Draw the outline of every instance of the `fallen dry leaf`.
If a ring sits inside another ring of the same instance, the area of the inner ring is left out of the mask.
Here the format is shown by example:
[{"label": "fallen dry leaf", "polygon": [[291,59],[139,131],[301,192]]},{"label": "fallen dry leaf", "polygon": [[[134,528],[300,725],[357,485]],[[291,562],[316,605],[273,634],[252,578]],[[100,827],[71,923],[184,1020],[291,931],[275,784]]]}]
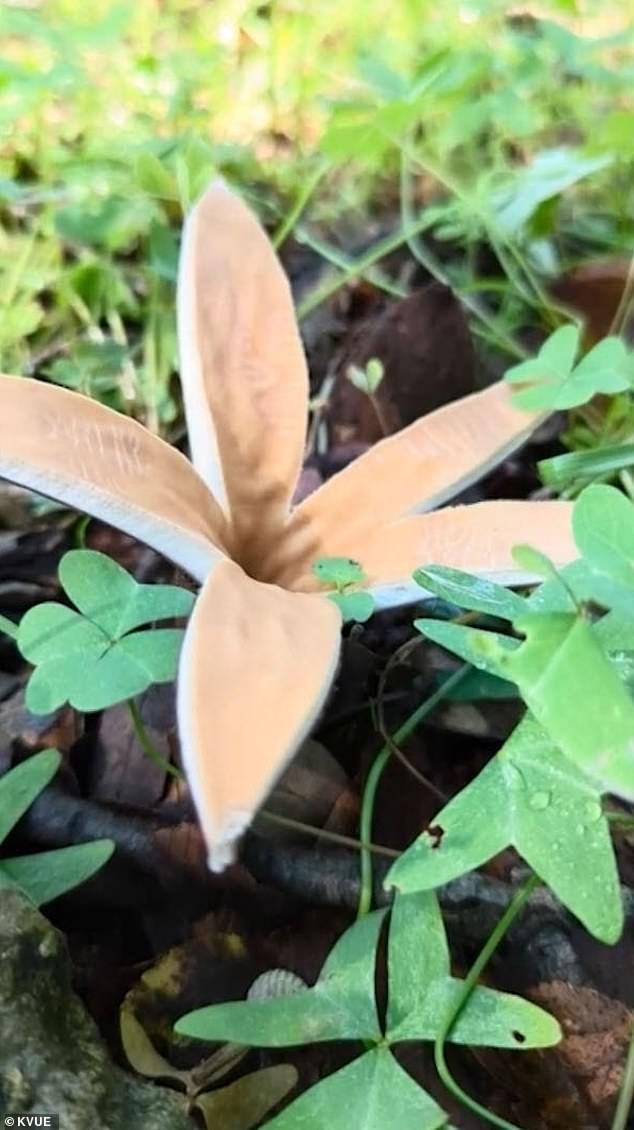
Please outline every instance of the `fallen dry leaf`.
[{"label": "fallen dry leaf", "polygon": [[[586,342],[589,347],[608,334],[625,288],[630,266],[630,258],[616,258],[581,265],[558,278],[550,288],[553,295],[562,305],[571,309],[574,313],[582,315],[585,325]],[[634,333],[634,315],[631,310],[625,331],[630,339]]]}]

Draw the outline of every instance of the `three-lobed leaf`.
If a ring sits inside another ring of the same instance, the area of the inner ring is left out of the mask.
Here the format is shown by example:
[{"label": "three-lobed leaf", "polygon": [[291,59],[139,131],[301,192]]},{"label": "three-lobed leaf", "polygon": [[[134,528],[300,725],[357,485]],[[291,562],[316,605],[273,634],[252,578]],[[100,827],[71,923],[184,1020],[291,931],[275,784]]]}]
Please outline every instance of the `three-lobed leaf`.
[{"label": "three-lobed leaf", "polygon": [[[369,1130],[379,1130],[398,1113],[398,1126],[434,1129],[446,1125],[446,1116],[431,1098],[401,1071],[389,1047],[400,1040],[434,1040],[462,990],[461,982],[451,976],[445,930],[434,893],[396,897],[392,910],[388,939],[388,1004],[386,1033],[382,1033],[374,995],[378,940],[386,912],[380,911],[361,918],[342,936],[330,954],[314,987],[279,999],[232,1002],[198,1010],[181,1018],[176,1025],[178,1033],[203,1039],[229,1040],[250,1045],[279,1046],[303,1044],[321,1040],[362,1039],[373,1046],[347,1066],[301,1096],[269,1125],[276,1130],[287,1130],[299,1124],[322,1125],[322,1116],[334,1130],[348,1126],[351,1105],[355,1110],[355,1122]],[[561,1038],[558,1023],[540,1008],[508,994],[476,987],[449,1035],[449,1040],[510,1048],[548,1046]]]},{"label": "three-lobed leaf", "polygon": [[[527,638],[522,642],[507,636],[440,621],[417,620],[416,628],[487,674],[515,682],[527,704],[556,745],[593,784],[599,794],[612,791],[629,799],[634,797],[634,706],[630,692],[634,679],[634,507],[619,491],[605,485],[588,486],[578,499],[573,514],[573,530],[582,558],[558,573],[546,557],[526,546],[515,551],[526,565],[551,576],[524,604],[525,612],[514,620],[514,627]],[[609,608],[607,615],[593,621],[580,614],[588,601]]]},{"label": "three-lobed leaf", "polygon": [[[632,678],[632,659],[627,650],[629,618],[619,623],[615,616],[592,623],[574,612],[558,611],[531,611],[518,620],[515,626],[527,636],[524,641],[493,632],[436,620],[417,620],[414,625],[427,638],[445,647],[481,671],[516,684],[528,706],[556,744],[583,773],[593,780],[599,792],[615,792],[628,799],[634,798],[634,704],[624,683]],[[568,599],[566,591],[557,592],[557,582],[552,581],[552,605],[560,608],[562,596]],[[611,659],[605,648],[614,649]]]},{"label": "three-lobed leaf", "polygon": [[78,610],[113,640],[142,625],[154,621],[188,616],[193,607],[194,597],[192,593],[177,586],[162,584],[140,584],[121,566],[110,557],[95,550],[69,550],[62,558],[59,567],[59,579],[66,594]]},{"label": "three-lobed leaf", "polygon": [[514,402],[520,409],[549,411],[564,410],[584,404],[598,394],[613,394],[631,388],[634,381],[634,357],[619,337],[607,337],[597,344],[575,365],[575,360],[580,344],[580,329],[573,325],[566,325],[556,330],[544,343],[536,357],[520,363],[507,371],[505,378],[509,384],[526,386],[514,392]]},{"label": "three-lobed leaf", "polygon": [[193,603],[192,594],[173,585],[139,585],[122,567],[105,555],[92,550],[72,550],[63,556],[58,573],[65,591],[79,611],[54,602],[39,604],[24,615],[18,629],[17,640],[21,653],[35,668],[27,685],[26,704],[33,713],[49,713],[67,701],[79,711],[96,711],[138,695],[154,683],[169,682],[175,678],[183,633],[181,629],[169,628],[133,631],[141,625],[156,620],[188,615]]}]

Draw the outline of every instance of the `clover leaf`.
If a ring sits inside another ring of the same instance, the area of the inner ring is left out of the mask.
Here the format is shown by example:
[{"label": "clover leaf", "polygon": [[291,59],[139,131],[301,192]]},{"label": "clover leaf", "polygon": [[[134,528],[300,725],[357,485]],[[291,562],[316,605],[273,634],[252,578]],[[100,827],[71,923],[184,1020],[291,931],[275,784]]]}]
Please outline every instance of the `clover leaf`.
[{"label": "clover leaf", "polygon": [[115,640],[135,628],[152,621],[187,616],[193,607],[194,597],[189,591],[173,585],[159,584],[139,584],[126,570],[107,555],[91,550],[71,550],[61,558],[59,576],[63,589],[82,614],[93,622]]},{"label": "clover leaf", "polygon": [[315,986],[283,997],[224,1003],[198,1009],[181,1018],[174,1027],[177,1032],[190,1037],[208,1040],[226,1040],[251,1046],[278,1047],[342,1039],[380,1039],[380,1028],[374,993],[374,955],[385,912],[380,911],[364,917],[340,938],[328,956]]},{"label": "clover leaf", "polygon": [[[104,839],[31,855],[0,860],[0,887],[18,887],[38,906],[51,901],[89,879],[110,857],[114,850],[114,842]],[[55,774],[61,762],[61,755],[55,749],[47,749],[31,757],[0,777],[0,845]]]},{"label": "clover leaf", "polygon": [[[594,528],[587,532],[592,557],[606,573],[595,572],[587,561],[576,562],[549,579],[526,603],[526,611],[514,621],[514,628],[526,637],[524,641],[498,633],[430,619],[416,620],[415,627],[427,637],[487,674],[516,684],[525,702],[558,747],[583,774],[592,780],[599,795],[610,791],[634,800],[634,704],[630,692],[634,681],[634,593],[630,585],[628,550],[630,534],[625,519],[631,519],[634,511],[630,503],[623,499],[627,512],[622,515],[623,523],[612,522],[595,534]],[[607,602],[616,594],[617,609],[592,622],[580,613],[573,600]],[[602,702],[602,710],[596,711],[596,701]]]},{"label": "clover leaf", "polygon": [[105,555],[91,550],[73,550],[65,554],[60,564],[59,575],[63,589],[78,611],[56,602],[45,602],[26,612],[18,628],[17,641],[21,654],[36,667],[27,685],[26,705],[33,713],[49,713],[67,701],[80,711],[96,711],[138,695],[154,683],[171,682],[175,677],[183,633],[181,629],[168,628],[132,631],[150,621],[187,616],[195,599],[191,593],[175,586],[138,584],[122,567]]},{"label": "clover leaf", "polygon": [[327,598],[337,605],[344,621],[365,622],[371,617],[375,609],[375,603],[372,595],[364,590],[350,590],[350,586],[360,583],[368,579],[360,563],[349,557],[320,557],[313,563],[312,571],[319,581],[332,587],[336,591],[327,593]]},{"label": "clover leaf", "polygon": [[511,845],[597,939],[610,944],[619,940],[623,925],[623,912],[617,870],[607,820],[602,811],[600,790],[559,749],[535,719],[527,714],[496,756],[469,785],[453,798],[434,818],[431,829],[423,833],[393,865],[385,882],[404,892],[433,889],[483,864]]},{"label": "clover leaf", "polygon": [[297,1130],[299,1126],[326,1127],[330,1130],[349,1130],[353,1110],[355,1130],[382,1130],[389,1126],[398,1126],[399,1130],[448,1130],[446,1114],[438,1105],[403,1069],[387,1047],[376,1046],[346,1066],[332,1074],[303,1094],[276,1117],[266,1124],[266,1130]]},{"label": "clover leaf", "polygon": [[[388,937],[388,1007],[384,1032],[379,1018],[375,995],[377,948],[386,912],[381,910],[358,920],[334,946],[314,987],[282,998],[219,1004],[191,1012],[176,1022],[177,1033],[206,1040],[225,1040],[252,1046],[280,1047],[329,1040],[363,1040],[368,1046],[365,1053],[305,1093],[268,1124],[269,1130],[288,1130],[301,1124],[320,1125],[322,1116],[332,1130],[348,1130],[350,1108],[355,1110],[355,1124],[363,1130],[380,1130],[395,1123],[407,1130],[436,1130],[447,1125],[447,1117],[435,1101],[402,1070],[389,1049],[403,1040],[435,1040],[461,991],[461,982],[451,976],[445,932],[435,894],[427,892],[413,896],[397,895],[392,909]],[[475,989],[448,1035],[452,1042],[519,1049],[550,1046],[561,1038],[558,1023],[541,1009],[513,995],[479,987]]]},{"label": "clover leaf", "polygon": [[[612,488],[598,487],[583,493],[575,509],[575,533],[589,560],[576,561],[545,581],[527,600],[506,608],[494,593],[480,592],[469,578],[459,574],[445,578],[442,570],[426,570],[439,593],[478,611],[505,613],[526,639],[428,618],[414,622],[418,630],[492,678],[514,682],[535,717],[526,716],[494,760],[434,820],[432,832],[424,833],[392,868],[389,879],[404,891],[432,888],[480,865],[511,844],[596,937],[612,943],[621,935],[623,917],[612,846],[601,806],[602,793],[612,791],[634,797],[634,707],[629,692],[634,682],[634,599],[629,564],[634,508]],[[578,612],[583,603],[613,594],[629,594],[629,602],[591,622]],[[603,710],[595,710],[598,695]],[[618,496],[611,511],[612,494]]]},{"label": "clover leaf", "polygon": [[607,337],[592,348],[576,366],[574,362],[580,346],[580,329],[573,325],[566,325],[556,330],[541,347],[537,356],[512,367],[504,376],[508,384],[520,384],[529,386],[515,392],[513,398],[515,405],[523,409],[551,411],[568,409],[585,403],[600,393],[611,394],[631,388],[634,378],[634,356],[619,337]]},{"label": "clover leaf", "polygon": [[323,583],[331,585],[340,590],[351,584],[362,582],[366,575],[360,563],[349,557],[321,557],[314,562],[312,568],[313,574]]},{"label": "clover leaf", "polygon": [[360,623],[366,622],[374,614],[375,604],[372,595],[363,591],[352,591],[354,592],[329,593],[328,597],[339,609],[344,622],[354,621]]}]

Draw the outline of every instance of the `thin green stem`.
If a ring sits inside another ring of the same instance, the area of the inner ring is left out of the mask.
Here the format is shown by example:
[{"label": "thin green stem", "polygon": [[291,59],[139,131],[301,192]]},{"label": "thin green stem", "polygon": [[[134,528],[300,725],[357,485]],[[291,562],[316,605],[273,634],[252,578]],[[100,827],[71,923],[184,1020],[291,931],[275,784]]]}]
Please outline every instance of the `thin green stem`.
[{"label": "thin green stem", "polygon": [[369,912],[372,902],[373,882],[371,854],[367,847],[371,840],[372,826],[376,794],[381,777],[391,755],[393,744],[400,745],[414,732],[420,723],[450,691],[462,681],[471,668],[471,664],[463,664],[458,670],[452,673],[432,695],[423,701],[395,733],[391,743],[386,743],[376,756],[367,777],[363,794],[360,820],[361,860],[361,884],[357,917],[360,918]]},{"label": "thin green stem", "polygon": [[631,256],[628,273],[618,306],[616,310],[611,324],[608,330],[608,335],[617,334],[624,329],[627,318],[628,310],[634,295],[634,255]]},{"label": "thin green stem", "polygon": [[1,632],[7,635],[12,639],[16,641],[18,633],[18,625],[5,616],[0,615],[0,632]]},{"label": "thin green stem", "polygon": [[135,735],[145,754],[165,773],[181,780],[183,775],[179,769],[164,758],[154,747],[144,724],[137,704],[135,700],[129,699],[127,703],[132,722]]},{"label": "thin green stem", "polygon": [[461,302],[482,324],[488,332],[490,339],[497,345],[502,347],[513,356],[523,360],[529,355],[517,340],[500,329],[495,318],[482,306],[476,297],[463,290],[453,287],[450,280],[441,264],[427,247],[417,237],[417,233],[412,230],[412,215],[411,186],[406,154],[403,149],[401,157],[400,192],[401,214],[403,227],[411,232],[406,241],[409,249],[416,260],[439,282],[456,290]]},{"label": "thin green stem", "polygon": [[625,1130],[629,1124],[629,1116],[632,1109],[634,1094],[634,1024],[630,1036],[630,1042],[625,1067],[623,1080],[612,1124],[611,1130]]},{"label": "thin green stem", "polygon": [[386,437],[390,435],[390,428],[384,413],[380,402],[374,393],[368,392],[367,395],[373,410],[383,436]]},{"label": "thin green stem", "polygon": [[82,515],[77,520],[74,531],[74,539],[76,547],[80,549],[86,549],[86,537],[88,526],[92,520],[90,515]]},{"label": "thin green stem", "polygon": [[[317,238],[301,226],[297,234],[298,241],[316,253],[330,265],[342,271],[346,271],[355,267],[355,262],[352,257],[331,246],[323,240]],[[408,288],[393,281],[378,267],[371,267],[360,276],[378,289],[396,298],[406,298],[410,292]]]},{"label": "thin green stem", "polygon": [[363,256],[349,266],[340,276],[328,280],[308,294],[304,300],[297,307],[297,320],[302,320],[354,278],[362,275],[371,267],[406,243],[411,236],[416,234],[429,226],[429,222],[426,218],[422,218],[415,224],[411,230],[405,230],[401,227],[395,232],[381,240]]},{"label": "thin green stem", "polygon": [[266,809],[260,809],[258,816],[278,825],[308,835],[315,836],[335,844],[356,849],[367,849],[370,853],[393,859],[398,858],[400,851],[372,843],[363,843],[358,839],[351,837],[286,817],[281,816]]},{"label": "thin green stem", "polygon": [[306,181],[302,187],[293,206],[278,227],[272,237],[273,247],[278,250],[287,238],[305,209],[310,199],[324,175],[331,168],[330,160],[323,160]]},{"label": "thin green stem", "polygon": [[531,874],[515,895],[494,929],[463,982],[453,1008],[444,1021],[437,1035],[434,1046],[435,1066],[442,1081],[451,1093],[471,1111],[501,1130],[521,1130],[516,1125],[494,1114],[478,1103],[461,1088],[450,1073],[445,1057],[445,1043],[491,957],[513,922],[541,881],[535,874]]},{"label": "thin green stem", "polygon": [[32,229],[30,234],[24,242],[22,250],[13,266],[9,268],[7,272],[4,292],[0,296],[0,309],[9,309],[14,302],[18,294],[20,285],[28,266],[35,248],[38,231],[37,226]]}]

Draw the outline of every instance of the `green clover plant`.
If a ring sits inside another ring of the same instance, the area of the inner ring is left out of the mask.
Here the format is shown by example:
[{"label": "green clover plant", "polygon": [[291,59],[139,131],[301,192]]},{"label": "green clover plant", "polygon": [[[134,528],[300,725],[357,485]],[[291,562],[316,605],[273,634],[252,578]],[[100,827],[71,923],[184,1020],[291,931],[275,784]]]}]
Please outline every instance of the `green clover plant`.
[{"label": "green clover plant", "polygon": [[[450,975],[450,956],[438,903],[433,892],[396,897],[390,916],[388,942],[388,1003],[384,1026],[380,1021],[375,993],[377,949],[386,911],[378,911],[362,917],[338,939],[313,987],[276,999],[234,1002],[208,1006],[185,1015],[175,1024],[177,1033],[202,1040],[226,1040],[251,1046],[280,1047],[335,1040],[364,1041],[367,1050],[308,1091],[267,1124],[268,1130],[290,1130],[300,1125],[328,1126],[330,1130],[348,1130],[352,1108],[358,1130],[382,1130],[390,1124],[405,1130],[436,1130],[447,1125],[447,1116],[435,1101],[402,1069],[391,1050],[401,1042],[435,1040],[448,1016],[452,1015],[464,983]],[[557,1044],[561,1034],[556,1020],[536,1006],[513,995],[477,986],[452,1025],[448,1039],[456,1043],[521,1050]]]},{"label": "green clover plant", "polygon": [[28,611],[18,626],[0,623],[0,629],[9,630],[22,654],[34,667],[26,692],[26,705],[35,714],[49,713],[67,701],[79,711],[95,711],[132,698],[153,684],[169,682],[175,679],[183,631],[177,628],[138,628],[156,621],[188,616],[195,598],[187,590],[171,585],[137,583],[123,568],[106,555],[92,550],[71,550],[64,555],[59,565],[59,576],[62,587],[76,609],[57,602],[45,602]]},{"label": "green clover plant", "polygon": [[514,392],[513,400],[517,407],[529,410],[551,411],[569,409],[586,403],[599,393],[612,394],[631,389],[634,383],[634,355],[617,336],[608,336],[598,343],[575,365],[575,359],[579,351],[581,332],[576,325],[565,325],[556,330],[544,343],[536,357],[519,363],[506,372],[505,379],[511,385],[529,383],[531,387],[526,387]]},{"label": "green clover plant", "polygon": [[344,621],[365,622],[371,617],[375,609],[375,602],[371,594],[362,590],[355,590],[353,586],[364,582],[367,578],[362,566],[353,559],[346,557],[321,557],[314,562],[312,568],[313,573],[321,583],[333,587],[334,591],[327,594],[330,600],[337,605]]},{"label": "green clover plant", "polygon": [[473,780],[434,817],[429,830],[424,832],[393,865],[386,880],[404,892],[433,889],[481,866],[509,846],[513,847],[594,936],[607,943],[616,943],[623,929],[623,914],[617,870],[607,819],[603,813],[600,789],[558,750],[557,746],[534,718],[527,714],[498,753]]},{"label": "green clover plant", "polygon": [[[0,860],[0,887],[18,887],[38,906],[53,900],[84,882],[105,864],[115,850],[112,840],[103,839],[30,855]],[[0,777],[0,845],[30,806],[55,775],[61,762],[61,755],[55,749],[47,749],[31,757]]]},{"label": "green clover plant", "polygon": [[525,639],[499,632],[430,619],[416,620],[418,631],[493,678],[514,682],[530,710],[496,756],[434,819],[432,832],[426,831],[392,866],[387,881],[402,891],[429,890],[480,865],[511,844],[591,933],[604,942],[616,943],[623,929],[623,912],[615,858],[601,799],[607,792],[634,799],[634,505],[612,486],[592,485],[581,494],[573,511],[573,531],[581,558],[557,573],[542,555],[530,556],[549,576],[528,599],[460,571],[437,568],[420,569],[414,576],[425,589],[466,609],[509,622]]}]

